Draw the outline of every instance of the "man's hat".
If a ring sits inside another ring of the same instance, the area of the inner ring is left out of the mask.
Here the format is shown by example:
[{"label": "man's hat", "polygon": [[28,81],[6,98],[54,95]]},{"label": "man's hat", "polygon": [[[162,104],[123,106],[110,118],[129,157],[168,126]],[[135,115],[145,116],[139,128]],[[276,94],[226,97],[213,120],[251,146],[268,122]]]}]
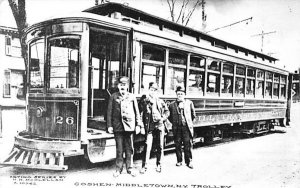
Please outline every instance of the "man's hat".
[{"label": "man's hat", "polygon": [[119,84],[129,84],[129,78],[124,76],[122,77],[120,77],[119,82]]},{"label": "man's hat", "polygon": [[156,89],[157,91],[158,89],[159,88],[157,83],[153,82],[150,82],[149,85],[149,89],[152,88]]},{"label": "man's hat", "polygon": [[176,89],[176,93],[179,92],[184,92],[185,93],[186,92],[184,87],[182,86],[177,86]]}]

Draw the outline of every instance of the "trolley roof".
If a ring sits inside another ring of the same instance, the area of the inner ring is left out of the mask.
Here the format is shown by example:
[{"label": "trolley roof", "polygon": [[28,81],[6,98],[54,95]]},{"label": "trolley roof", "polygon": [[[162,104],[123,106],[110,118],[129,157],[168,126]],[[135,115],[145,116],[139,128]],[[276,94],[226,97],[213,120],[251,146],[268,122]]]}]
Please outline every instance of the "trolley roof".
[{"label": "trolley roof", "polygon": [[225,41],[212,36],[203,32],[187,27],[181,25],[170,21],[142,11],[128,6],[123,4],[108,2],[110,3],[101,4],[90,8],[83,11],[83,12],[87,12],[99,15],[105,16],[110,15],[116,13],[121,13],[122,16],[133,19],[132,22],[138,23],[143,22],[149,23],[158,26],[162,30],[166,28],[179,32],[180,35],[189,35],[194,37],[198,40],[203,39],[211,42],[213,46],[221,46],[226,49],[228,47],[233,49],[245,52],[245,53],[254,55],[274,62],[278,59],[256,51],[251,50],[241,46],[231,43]]}]

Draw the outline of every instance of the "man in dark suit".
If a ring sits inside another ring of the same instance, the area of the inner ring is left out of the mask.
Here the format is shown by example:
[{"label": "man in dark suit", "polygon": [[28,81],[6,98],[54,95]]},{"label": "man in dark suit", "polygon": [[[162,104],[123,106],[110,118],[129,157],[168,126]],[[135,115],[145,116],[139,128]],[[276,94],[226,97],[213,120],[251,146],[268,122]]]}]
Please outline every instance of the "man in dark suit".
[{"label": "man in dark suit", "polygon": [[153,82],[149,82],[149,90],[147,95],[143,95],[139,103],[139,109],[142,114],[142,118],[144,125],[146,134],[145,135],[145,146],[143,154],[142,168],[140,173],[144,174],[147,170],[150,157],[151,148],[153,143],[156,150],[156,164],[157,166],[156,171],[161,173],[161,162],[163,156],[164,136],[164,123],[167,119],[169,115],[169,111],[167,106],[163,100],[159,99],[157,95],[158,85]]},{"label": "man in dark suit", "polygon": [[112,94],[109,100],[107,114],[107,124],[109,133],[114,133],[116,144],[116,170],[113,175],[117,177],[121,174],[123,167],[123,153],[125,153],[125,157],[127,173],[133,175],[131,176],[136,176],[136,172],[132,170],[133,143],[133,133],[135,130],[138,135],[142,129],[143,131],[143,124],[141,120],[137,102],[136,97],[132,94],[128,92],[129,80],[127,77],[121,77],[119,81],[118,86],[119,92]]},{"label": "man in dark suit", "polygon": [[188,167],[192,169],[193,168],[192,161],[192,149],[193,127],[193,121],[195,117],[195,110],[192,101],[185,99],[185,91],[184,87],[180,86],[176,87],[177,100],[172,102],[169,106],[170,114],[169,118],[168,118],[172,124],[172,130],[174,135],[174,139],[176,152],[177,161],[176,166],[181,166],[182,164],[182,144],[183,142],[184,150],[184,156],[185,162]]}]

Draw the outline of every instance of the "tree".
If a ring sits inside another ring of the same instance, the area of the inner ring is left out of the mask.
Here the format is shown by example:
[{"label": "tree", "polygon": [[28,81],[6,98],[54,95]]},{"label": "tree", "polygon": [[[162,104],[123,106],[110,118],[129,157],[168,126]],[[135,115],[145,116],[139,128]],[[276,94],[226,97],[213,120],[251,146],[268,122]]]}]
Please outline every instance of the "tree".
[{"label": "tree", "polygon": [[195,10],[202,5],[204,5],[204,0],[180,0],[178,7],[180,7],[178,15],[176,15],[176,11],[175,9],[177,6],[177,0],[166,0],[169,7],[169,10],[171,18],[172,21],[183,25],[186,26],[189,22]]},{"label": "tree", "polygon": [[25,69],[26,72],[27,68],[27,50],[26,39],[24,35],[25,34],[24,29],[28,26],[26,16],[26,11],[25,6],[26,8],[25,0],[8,0],[10,6],[14,17],[16,22],[17,28],[21,46],[21,54],[24,59]]}]

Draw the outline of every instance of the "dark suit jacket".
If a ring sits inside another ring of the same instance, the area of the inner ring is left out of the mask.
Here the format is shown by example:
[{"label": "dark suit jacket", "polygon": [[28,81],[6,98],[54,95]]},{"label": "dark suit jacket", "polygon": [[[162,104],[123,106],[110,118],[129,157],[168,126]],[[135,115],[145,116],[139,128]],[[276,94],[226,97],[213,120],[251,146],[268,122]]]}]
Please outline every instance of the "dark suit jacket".
[{"label": "dark suit jacket", "polygon": [[[189,128],[191,136],[193,137],[194,133],[193,128],[193,121],[196,116],[194,106],[191,100],[185,99],[184,104],[184,114],[187,124],[187,125]],[[172,130],[174,134],[176,134],[179,124],[180,117],[180,113],[178,109],[178,105],[177,101],[173,101],[169,106],[170,114],[169,118],[168,118],[172,124]]]},{"label": "dark suit jacket", "polygon": [[114,132],[130,131],[134,131],[136,125],[143,127],[142,121],[141,120],[137,102],[136,98],[133,94],[129,93],[128,94],[127,96],[123,96],[119,93],[121,92],[117,92],[113,94],[112,94],[110,98],[108,103],[107,116],[107,127],[113,127]]}]

